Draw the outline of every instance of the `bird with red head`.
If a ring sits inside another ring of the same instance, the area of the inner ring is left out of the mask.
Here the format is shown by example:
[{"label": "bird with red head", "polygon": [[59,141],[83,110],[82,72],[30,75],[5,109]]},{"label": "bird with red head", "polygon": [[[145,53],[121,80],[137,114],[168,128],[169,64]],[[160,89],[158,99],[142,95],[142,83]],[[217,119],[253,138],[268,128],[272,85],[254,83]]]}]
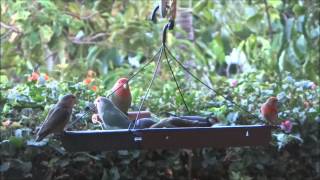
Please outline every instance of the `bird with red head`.
[{"label": "bird with red head", "polygon": [[263,104],[262,105],[260,111],[262,116],[269,124],[273,124],[277,121],[278,117],[278,99],[275,97],[269,97],[265,103]]},{"label": "bird with red head", "polygon": [[117,108],[119,108],[123,113],[128,114],[128,110],[131,105],[132,98],[127,78],[120,78],[115,84],[112,89],[112,92],[114,92],[111,96],[111,100]]}]

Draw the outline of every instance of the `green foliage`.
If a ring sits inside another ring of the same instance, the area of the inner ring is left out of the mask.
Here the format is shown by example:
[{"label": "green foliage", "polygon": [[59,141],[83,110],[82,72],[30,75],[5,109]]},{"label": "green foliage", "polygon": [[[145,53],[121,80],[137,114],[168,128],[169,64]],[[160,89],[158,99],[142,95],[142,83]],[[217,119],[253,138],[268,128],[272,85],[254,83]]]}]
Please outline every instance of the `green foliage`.
[{"label": "green foliage", "polygon": [[[0,176],[6,179],[185,179],[190,171],[194,179],[306,179],[319,178],[319,138],[318,129],[320,120],[319,97],[320,92],[319,83],[319,15],[320,9],[318,1],[265,1],[241,1],[205,0],[193,1],[193,24],[195,32],[195,40],[191,42],[184,39],[175,39],[173,30],[168,32],[168,47],[179,60],[187,64],[191,71],[215,89],[215,92],[210,91],[184,73],[172,59],[170,60],[190,111],[186,110],[164,59],[157,77],[144,107],[162,118],[166,113],[207,115],[212,114],[219,119],[219,125],[260,124],[265,123],[252,115],[259,115],[259,107],[270,96],[277,96],[281,104],[278,122],[289,119],[293,122],[293,128],[290,134],[277,130],[273,131],[271,144],[266,147],[250,147],[217,149],[207,148],[191,150],[170,150],[69,153],[62,148],[60,142],[52,139],[48,142],[43,142],[42,147],[31,147],[36,129],[46,116],[50,107],[64,94],[73,93],[80,99],[74,110],[73,120],[83,115],[83,109],[99,95],[105,96],[118,78],[124,76],[128,77],[152,57],[161,44],[160,37],[161,29],[166,20],[153,25],[147,18],[150,14],[155,2],[130,0],[121,1],[105,0],[93,1],[29,0],[21,1],[7,0],[1,2],[1,20],[0,119],[1,123],[0,152],[1,161]],[[132,110],[137,110],[156,65],[152,64],[130,82],[133,98]],[[89,114],[71,128],[79,130],[100,128],[91,123]],[[87,84],[85,76],[89,69],[95,70],[96,74]],[[234,76],[228,66],[236,62],[240,71]],[[29,80],[32,71],[39,72],[39,78]],[[232,100],[242,107],[241,109],[226,99]],[[174,31],[183,33],[177,24]],[[49,79],[45,79],[45,73],[49,74]],[[245,113],[244,109],[252,114]]]},{"label": "green foliage", "polygon": [[[71,77],[74,75],[83,75],[83,70],[93,69],[103,74],[107,73],[124,62],[128,56],[133,56],[141,53],[148,56],[155,48],[158,35],[150,33],[155,29],[150,21],[145,20],[149,13],[151,8],[150,3],[146,6],[144,2],[121,2],[103,1],[89,2],[83,5],[76,2],[67,2],[59,1],[55,2],[49,1],[20,1],[16,2],[10,0],[1,2],[2,21],[9,27],[1,30],[1,52],[2,60],[1,73],[9,75],[9,77],[30,72],[38,63],[43,71],[48,72],[50,76],[59,76],[65,78]],[[111,6],[107,8],[101,7]],[[61,65],[63,68],[61,73]]]},{"label": "green foliage", "polygon": [[[212,113],[220,119],[219,124],[231,125],[242,124],[259,124],[263,122],[249,115],[220,96],[227,96],[247,110],[254,114],[259,114],[259,107],[269,95],[277,96],[282,105],[279,115],[280,120],[290,119],[294,125],[292,133],[286,134],[278,130],[273,132],[273,141],[269,147],[229,148],[225,150],[207,149],[192,150],[192,171],[195,177],[204,178],[217,178],[244,179],[286,177],[297,176],[297,179],[304,177],[311,177],[316,175],[317,164],[314,158],[319,155],[319,151],[315,150],[320,141],[317,135],[320,110],[318,106],[320,88],[309,81],[297,81],[289,75],[284,79],[284,83],[280,86],[273,82],[273,78],[269,78],[258,73],[249,73],[237,77],[237,84],[231,86],[226,78],[217,76],[211,77],[213,85],[217,91],[213,93],[204,88],[199,84],[190,80],[187,84],[180,81],[184,90],[193,89],[190,93],[185,93],[186,103],[194,114],[208,114]],[[127,151],[92,153],[69,153],[64,151],[58,142],[50,141],[48,146],[41,148],[31,148],[27,142],[34,138],[33,129],[44,119],[49,107],[62,95],[68,93],[75,93],[80,99],[79,105],[76,106],[73,119],[81,115],[84,108],[88,102],[92,102],[98,95],[104,95],[108,90],[98,84],[99,90],[95,92],[82,82],[56,81],[52,79],[43,84],[34,81],[9,88],[4,96],[5,103],[1,113],[1,122],[3,123],[8,120],[14,123],[8,126],[1,125],[1,156],[4,162],[1,166],[2,172],[6,177],[15,177],[12,173],[14,169],[23,177],[45,177],[37,173],[42,172],[51,173],[68,178],[77,173],[77,177],[88,176],[94,179],[100,177],[106,179],[117,179],[138,177],[142,179],[153,177],[171,178],[170,172],[173,172],[172,178],[184,177],[188,170],[184,165],[189,154],[183,150],[177,151],[158,150],[154,151]],[[158,116],[174,109],[174,113],[187,114],[173,82],[164,84],[168,74],[162,73],[154,86],[145,106]],[[138,97],[143,97],[144,88],[137,78],[132,85],[135,106],[140,102]],[[98,128],[90,122],[90,117],[86,117],[73,128],[79,129],[94,129]],[[302,158],[305,166],[299,166],[299,172],[291,171],[289,167],[293,166],[297,163],[301,163]],[[9,159],[13,154],[17,154],[17,160]],[[206,171],[215,172],[211,174],[203,173]],[[39,159],[35,162],[31,163],[31,159]],[[176,73],[180,80],[182,74]],[[43,153],[50,154],[50,156],[42,156]],[[74,166],[79,170],[72,170]],[[90,163],[90,168],[86,165]],[[32,168],[37,168],[36,172]]]},{"label": "green foliage", "polygon": [[247,59],[251,66],[258,70],[262,70],[272,74],[276,74],[281,78],[281,74],[287,71],[291,72],[294,77],[299,78],[305,78],[319,82],[318,70],[319,64],[319,43],[320,35],[319,30],[320,26],[318,22],[314,21],[319,15],[320,10],[319,3],[315,1],[302,2],[290,1],[266,1],[267,4],[257,1],[257,2],[246,3],[239,1],[232,3],[215,3],[212,1],[202,0],[195,5],[193,11],[196,18],[195,30],[197,38],[195,42],[197,48],[189,47],[193,54],[202,54],[200,59],[197,55],[198,62],[209,61],[202,64],[209,66],[209,62],[212,60],[214,65],[219,67],[224,61],[224,54],[230,54],[233,47],[237,47],[241,50],[245,52]]}]

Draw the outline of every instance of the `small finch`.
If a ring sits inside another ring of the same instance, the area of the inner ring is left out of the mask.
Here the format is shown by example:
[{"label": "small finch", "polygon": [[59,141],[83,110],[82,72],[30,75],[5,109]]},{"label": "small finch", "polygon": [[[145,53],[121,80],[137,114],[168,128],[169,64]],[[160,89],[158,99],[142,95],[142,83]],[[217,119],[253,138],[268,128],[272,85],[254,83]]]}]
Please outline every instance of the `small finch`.
[{"label": "small finch", "polygon": [[112,101],[104,97],[98,97],[95,101],[96,109],[97,107],[98,116],[103,122],[104,123],[106,127],[129,128],[128,127],[130,123],[130,122],[125,114],[119,109],[116,106]]},{"label": "small finch", "polygon": [[111,99],[111,101],[115,104],[117,108],[121,110],[124,114],[128,114],[128,110],[131,105],[132,98],[127,78],[120,78],[113,87],[111,92],[116,91],[112,94]]},{"label": "small finch", "polygon": [[[99,97],[95,100],[96,110],[97,108],[98,117],[93,117],[93,122],[100,121],[101,119],[103,123],[105,126],[103,127],[109,127],[125,129],[129,127],[129,125],[131,122],[125,114],[119,109],[115,106],[112,101],[104,97]],[[156,123],[155,122],[150,118],[137,119],[135,128],[140,129],[147,128]]]},{"label": "small finch", "polygon": [[278,100],[276,97],[271,97],[267,99],[267,101],[263,104],[262,105],[260,111],[263,118],[269,122],[267,123],[274,124],[278,117],[278,110],[277,106]]},{"label": "small finch", "polygon": [[50,110],[45,120],[37,134],[37,136],[36,141],[39,142],[49,134],[54,133],[62,133],[71,116],[73,107],[74,106],[76,102],[76,98],[74,95],[70,94],[62,97],[62,99],[52,108]]}]

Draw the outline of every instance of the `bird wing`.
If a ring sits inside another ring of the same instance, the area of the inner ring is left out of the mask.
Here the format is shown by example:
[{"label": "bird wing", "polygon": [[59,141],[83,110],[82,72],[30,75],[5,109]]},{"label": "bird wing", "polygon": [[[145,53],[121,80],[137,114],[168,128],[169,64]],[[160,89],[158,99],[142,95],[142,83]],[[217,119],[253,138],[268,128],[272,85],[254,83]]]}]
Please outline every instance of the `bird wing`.
[{"label": "bird wing", "polygon": [[68,121],[70,117],[71,113],[72,110],[68,110],[67,108],[59,107],[60,106],[56,106],[52,109],[51,109],[45,121],[42,125],[38,133],[38,136],[40,136],[44,134],[47,135],[47,134],[55,132],[62,131],[64,127]]},{"label": "bird wing", "polygon": [[56,105],[54,105],[49,111],[46,117],[44,122],[43,123],[43,124],[46,123],[46,122],[52,114],[56,108],[55,109]]},{"label": "bird wing", "polygon": [[128,117],[119,109],[115,106],[114,105],[114,110],[108,111],[108,114],[105,115],[110,116],[114,117],[113,118],[109,118],[115,122],[110,122],[110,125],[113,126],[117,126],[121,128],[127,128],[129,126],[130,122],[128,119]]}]

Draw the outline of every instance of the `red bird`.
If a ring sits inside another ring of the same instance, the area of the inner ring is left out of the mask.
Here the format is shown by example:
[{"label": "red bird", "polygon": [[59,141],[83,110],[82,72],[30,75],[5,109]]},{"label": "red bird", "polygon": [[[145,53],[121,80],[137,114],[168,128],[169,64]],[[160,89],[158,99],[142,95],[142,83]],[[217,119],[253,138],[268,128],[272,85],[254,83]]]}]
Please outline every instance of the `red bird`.
[{"label": "red bird", "polygon": [[131,105],[132,98],[127,78],[120,78],[113,87],[111,92],[116,91],[112,94],[111,99],[111,100],[115,105],[116,107],[120,109],[123,113],[128,114],[128,110]]},{"label": "red bird", "polygon": [[260,110],[261,112],[262,117],[266,120],[271,124],[275,123],[278,117],[278,110],[277,106],[278,100],[276,97],[269,97],[266,102],[262,105]]}]

